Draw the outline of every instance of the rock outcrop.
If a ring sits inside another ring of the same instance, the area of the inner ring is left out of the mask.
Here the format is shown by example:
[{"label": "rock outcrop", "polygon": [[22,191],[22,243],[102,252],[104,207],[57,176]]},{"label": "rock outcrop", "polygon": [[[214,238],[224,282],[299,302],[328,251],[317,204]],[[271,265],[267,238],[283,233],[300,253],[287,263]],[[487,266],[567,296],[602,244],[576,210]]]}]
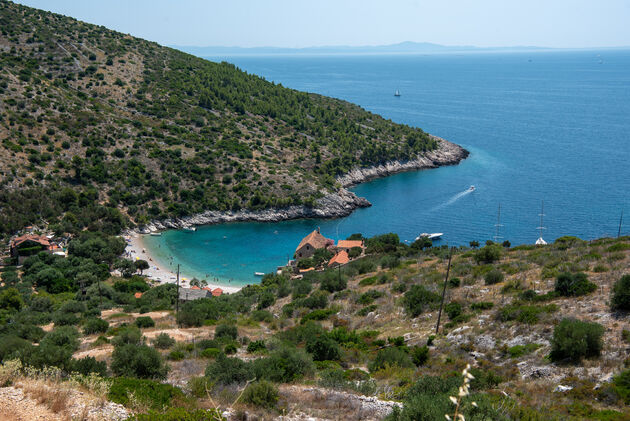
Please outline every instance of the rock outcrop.
[{"label": "rock outcrop", "polygon": [[393,161],[377,166],[362,168],[355,168],[345,175],[337,178],[337,182],[342,186],[338,191],[325,194],[322,198],[318,199],[313,207],[303,205],[277,209],[268,209],[257,211],[244,210],[234,211],[208,211],[192,216],[151,222],[140,231],[145,233],[167,229],[177,229],[199,225],[206,225],[230,222],[256,221],[263,222],[276,222],[284,220],[307,218],[335,218],[347,216],[356,209],[371,206],[370,202],[347,190],[346,188],[369,180],[406,171],[435,168],[447,165],[455,165],[468,156],[470,152],[455,144],[433,136],[440,143],[438,148],[414,160],[406,161]]}]

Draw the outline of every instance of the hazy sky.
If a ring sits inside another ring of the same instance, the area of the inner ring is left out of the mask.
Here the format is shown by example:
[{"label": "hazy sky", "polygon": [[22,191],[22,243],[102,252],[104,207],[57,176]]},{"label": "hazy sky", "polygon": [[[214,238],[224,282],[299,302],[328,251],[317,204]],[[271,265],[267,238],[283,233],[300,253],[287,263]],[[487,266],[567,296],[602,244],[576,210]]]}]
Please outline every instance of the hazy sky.
[{"label": "hazy sky", "polygon": [[297,47],[332,45],[382,45],[405,41],[430,42],[447,45],[583,47],[630,46],[630,0],[339,0],[68,0],[19,0],[18,3],[49,10],[167,45],[226,46],[264,46]]}]

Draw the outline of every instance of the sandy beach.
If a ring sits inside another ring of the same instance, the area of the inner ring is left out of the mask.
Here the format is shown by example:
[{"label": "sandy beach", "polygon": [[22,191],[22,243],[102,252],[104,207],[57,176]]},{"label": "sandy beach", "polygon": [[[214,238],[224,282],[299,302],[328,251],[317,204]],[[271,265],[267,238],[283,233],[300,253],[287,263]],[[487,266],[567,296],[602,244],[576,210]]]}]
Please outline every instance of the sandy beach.
[{"label": "sandy beach", "polygon": [[[161,284],[168,283],[176,283],[176,273],[163,265],[158,260],[153,258],[147,251],[142,240],[143,234],[134,233],[125,236],[127,243],[125,251],[126,257],[133,261],[140,259],[148,261],[150,268],[143,271],[143,275],[152,280],[156,281]],[[221,284],[208,282],[208,287],[213,289],[219,287],[226,293],[233,293],[241,289],[240,287],[228,286]],[[190,287],[190,278],[184,275],[180,271],[180,286],[186,288]]]}]

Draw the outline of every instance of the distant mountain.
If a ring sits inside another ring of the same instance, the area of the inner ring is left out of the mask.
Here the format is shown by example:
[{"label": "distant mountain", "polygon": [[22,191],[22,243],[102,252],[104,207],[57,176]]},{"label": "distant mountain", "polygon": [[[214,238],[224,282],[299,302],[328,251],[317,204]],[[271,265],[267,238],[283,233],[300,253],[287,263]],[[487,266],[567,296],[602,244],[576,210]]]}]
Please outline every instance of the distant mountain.
[{"label": "distant mountain", "polygon": [[296,48],[274,47],[254,47],[250,48],[238,47],[207,46],[203,47],[197,46],[173,46],[173,48],[201,57],[236,55],[248,55],[299,54],[307,55],[332,54],[429,54],[463,52],[518,51],[526,51],[549,50],[549,48],[530,46],[504,47],[494,47],[490,48],[470,46],[448,46],[424,42],[420,43],[407,41],[395,44],[376,46],[329,46]]}]

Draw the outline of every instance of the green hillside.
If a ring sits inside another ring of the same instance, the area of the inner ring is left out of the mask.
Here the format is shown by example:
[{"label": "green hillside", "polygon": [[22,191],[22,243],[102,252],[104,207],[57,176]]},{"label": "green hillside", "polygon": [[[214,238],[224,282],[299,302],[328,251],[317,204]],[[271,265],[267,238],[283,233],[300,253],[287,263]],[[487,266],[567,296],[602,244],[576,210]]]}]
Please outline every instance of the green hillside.
[{"label": "green hillside", "polygon": [[117,230],[129,218],[136,223],[210,210],[255,209],[312,203],[325,192],[335,191],[334,177],[356,166],[368,166],[392,160],[414,158],[437,147],[438,142],[419,129],[393,123],[344,101],[288,89],[244,72],[229,63],[213,63],[170,48],[55,14],[0,0],[0,228],[5,234],[41,217],[50,221],[67,212],[64,223],[69,230],[97,224],[97,229]]}]

